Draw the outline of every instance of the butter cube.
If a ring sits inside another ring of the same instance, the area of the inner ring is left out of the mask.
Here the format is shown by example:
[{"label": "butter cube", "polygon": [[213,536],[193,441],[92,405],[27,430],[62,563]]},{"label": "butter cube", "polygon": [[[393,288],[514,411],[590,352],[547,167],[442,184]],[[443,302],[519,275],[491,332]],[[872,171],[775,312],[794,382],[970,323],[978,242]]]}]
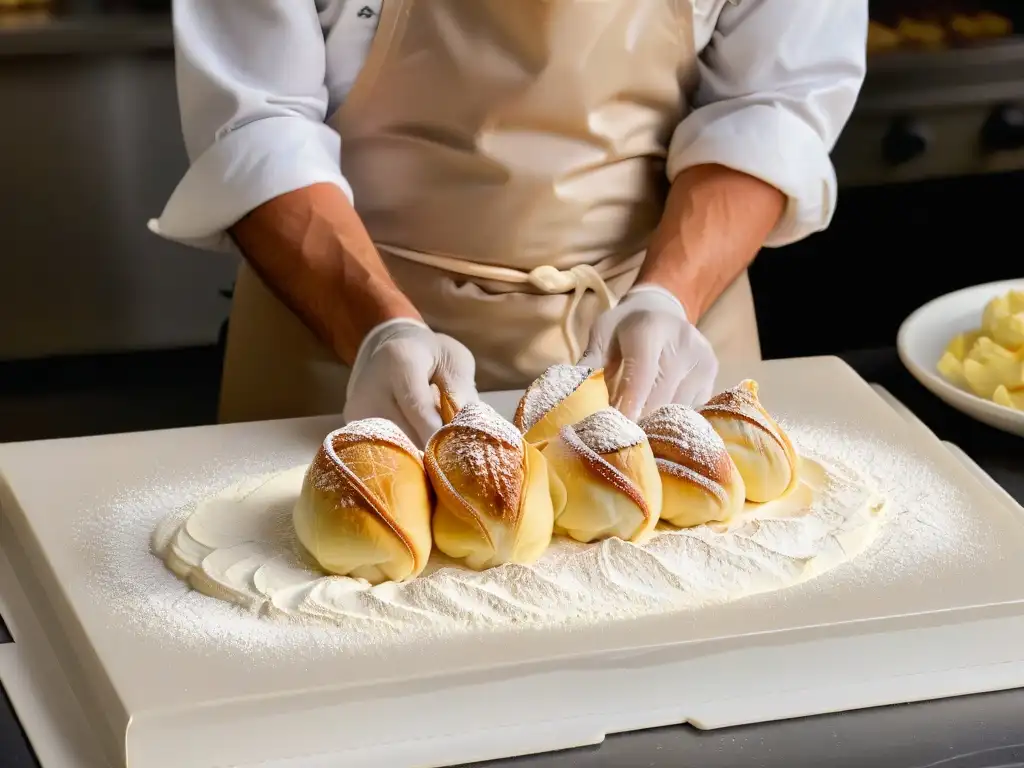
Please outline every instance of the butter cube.
[{"label": "butter cube", "polygon": [[1010,390],[1004,386],[998,386],[994,392],[992,399],[997,404],[1020,411],[1024,412],[1024,390]]}]

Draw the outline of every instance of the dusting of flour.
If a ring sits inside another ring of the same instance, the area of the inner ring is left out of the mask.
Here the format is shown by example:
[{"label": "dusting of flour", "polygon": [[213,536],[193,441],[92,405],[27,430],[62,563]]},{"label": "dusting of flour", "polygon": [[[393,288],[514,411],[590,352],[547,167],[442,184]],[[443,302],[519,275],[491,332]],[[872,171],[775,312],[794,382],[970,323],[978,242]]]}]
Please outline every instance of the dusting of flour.
[{"label": "dusting of flour", "polygon": [[519,416],[523,422],[518,425],[525,434],[557,405],[573,393],[594,373],[593,369],[581,366],[557,364],[548,368],[531,386],[524,395]]},{"label": "dusting of flour", "polygon": [[[688,610],[718,601],[715,572],[689,572],[684,579],[662,567],[677,534],[660,535],[642,548],[615,540],[592,546],[559,541],[537,566],[506,565],[471,577],[446,575],[452,567],[433,568],[427,577],[405,585],[383,585],[373,590],[357,589],[352,579],[321,579],[320,594],[291,594],[286,583],[277,586],[283,601],[305,600],[314,614],[319,604],[351,609],[350,620],[332,622],[275,620],[189,589],[152,551],[153,530],[158,529],[156,546],[165,545],[202,500],[243,479],[293,466],[302,458],[292,455],[232,462],[167,487],[156,484],[131,490],[97,511],[76,530],[76,539],[92,571],[84,575],[96,595],[122,620],[152,641],[210,649],[229,648],[262,656],[312,657],[364,647],[370,651],[425,638],[524,626],[574,626],[675,610]],[[823,578],[824,582],[884,584],[930,571],[936,563],[970,557],[973,521],[957,491],[933,466],[883,442],[857,435],[856,427],[805,423],[783,423],[801,454],[864,478],[887,498],[886,522],[874,544],[858,558]],[[748,537],[758,550],[747,558],[791,548],[796,559],[802,542],[788,540],[781,525],[759,537]],[[433,601],[436,619],[422,619],[417,610],[422,601]],[[694,529],[686,535],[696,539],[713,535],[709,529]],[[287,510],[271,524],[287,528]],[[625,582],[621,576],[638,572],[646,576]],[[245,561],[231,567],[244,570]]]},{"label": "dusting of flour", "polygon": [[604,454],[612,453],[641,444],[647,439],[643,430],[615,408],[606,408],[583,419],[572,427],[578,439],[595,453]]}]

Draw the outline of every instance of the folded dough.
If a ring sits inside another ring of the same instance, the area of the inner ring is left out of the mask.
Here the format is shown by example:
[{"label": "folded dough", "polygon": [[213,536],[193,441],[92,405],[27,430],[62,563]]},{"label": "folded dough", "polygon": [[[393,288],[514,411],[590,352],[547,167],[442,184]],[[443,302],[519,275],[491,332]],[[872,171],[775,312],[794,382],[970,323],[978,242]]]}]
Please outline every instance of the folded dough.
[{"label": "folded dough", "polygon": [[705,418],[692,408],[673,404],[659,408],[640,421],[639,425],[647,435],[661,475],[663,490],[661,519],[679,527],[691,527],[714,521],[726,521],[743,509],[745,498],[744,482],[723,441]]},{"label": "folded dough", "polygon": [[637,542],[655,528],[662,508],[662,485],[655,459],[646,436],[640,428],[616,410],[607,407],[574,425],[566,426],[545,450],[552,476],[552,491],[555,507],[555,531],[582,542],[588,542],[611,537]]},{"label": "folded dough", "polygon": [[442,552],[478,570],[506,563],[531,563],[546,550],[552,537],[553,513],[546,460],[537,448],[528,444],[514,426],[485,403],[469,403],[429,440],[425,454],[426,469],[438,497],[433,524],[435,544]]},{"label": "folded dough", "polygon": [[744,380],[738,386],[713,397],[699,411],[723,439],[727,450],[743,478],[747,499],[753,502],[768,502],[780,497],[795,487],[798,477],[798,457],[787,435],[763,407],[758,398],[758,384],[752,380]]},{"label": "folded dough", "polygon": [[526,437],[527,441],[542,448],[557,436],[562,427],[574,424],[598,411],[609,407],[609,395],[602,371],[580,366],[559,364],[552,366],[529,387],[520,402],[513,423]]},{"label": "folded dough", "polygon": [[328,573],[364,579],[374,584],[389,580],[400,581],[415,577],[424,569],[431,549],[431,493],[420,453],[406,435],[392,422],[382,419],[368,419],[351,423],[327,435],[305,475],[300,495],[293,510],[293,522],[298,540],[319,565]]}]

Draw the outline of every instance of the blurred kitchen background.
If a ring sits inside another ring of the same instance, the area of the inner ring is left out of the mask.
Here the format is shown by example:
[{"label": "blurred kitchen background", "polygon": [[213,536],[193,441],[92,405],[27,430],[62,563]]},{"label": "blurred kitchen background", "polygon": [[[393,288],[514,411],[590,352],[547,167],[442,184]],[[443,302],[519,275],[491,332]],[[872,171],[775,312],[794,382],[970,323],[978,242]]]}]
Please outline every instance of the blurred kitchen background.
[{"label": "blurred kitchen background", "polygon": [[[235,266],[232,259],[167,244],[149,233],[144,223],[159,211],[186,167],[176,106],[169,0],[0,0],[0,441],[203,423],[214,419],[222,336]],[[869,74],[857,111],[834,153],[842,190],[832,229],[790,248],[763,253],[753,270],[764,351],[771,357],[817,354],[893,345],[898,324],[912,309],[932,297],[969,284],[1024,275],[1024,4],[1020,0],[873,0]]]}]

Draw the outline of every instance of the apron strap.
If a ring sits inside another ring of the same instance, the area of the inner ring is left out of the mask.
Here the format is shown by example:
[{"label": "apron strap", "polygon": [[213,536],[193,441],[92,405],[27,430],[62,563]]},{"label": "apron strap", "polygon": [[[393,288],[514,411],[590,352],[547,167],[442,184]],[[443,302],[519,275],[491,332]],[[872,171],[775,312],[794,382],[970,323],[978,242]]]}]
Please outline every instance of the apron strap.
[{"label": "apron strap", "polygon": [[604,275],[593,265],[585,264],[562,270],[550,265],[543,265],[526,272],[510,268],[484,264],[454,257],[416,252],[394,246],[378,244],[381,249],[393,256],[464,277],[520,285],[529,285],[545,295],[574,294],[562,319],[562,331],[574,364],[582,356],[583,350],[575,330],[575,316],[584,295],[590,290],[596,294],[604,312],[613,308],[618,304],[618,300],[605,281],[637,268],[642,264],[645,253],[641,252],[619,262],[607,269]]}]

